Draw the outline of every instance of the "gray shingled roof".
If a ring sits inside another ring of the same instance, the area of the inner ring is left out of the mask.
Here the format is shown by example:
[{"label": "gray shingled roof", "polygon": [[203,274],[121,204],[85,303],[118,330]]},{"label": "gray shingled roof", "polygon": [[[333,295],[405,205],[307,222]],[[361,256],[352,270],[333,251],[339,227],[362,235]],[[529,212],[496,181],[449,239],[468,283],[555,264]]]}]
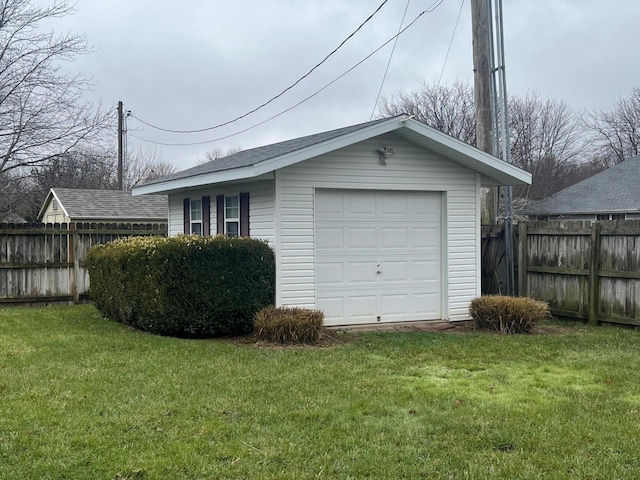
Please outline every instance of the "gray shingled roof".
[{"label": "gray shingled roof", "polygon": [[545,199],[533,203],[524,209],[523,214],[549,215],[628,212],[640,211],[640,154],[571,186]]},{"label": "gray shingled roof", "polygon": [[170,176],[146,183],[148,185],[179,179],[255,165],[260,162],[291,153],[362,129],[388,120],[396,117],[390,117],[316,134],[238,152],[234,154],[184,170]]},{"label": "gray shingled roof", "polygon": [[145,221],[158,220],[166,220],[168,216],[168,200],[166,195],[131,196],[131,192],[112,190],[74,189],[66,188],[55,188],[52,189],[71,219],[75,221],[95,219],[114,220],[141,220]]}]

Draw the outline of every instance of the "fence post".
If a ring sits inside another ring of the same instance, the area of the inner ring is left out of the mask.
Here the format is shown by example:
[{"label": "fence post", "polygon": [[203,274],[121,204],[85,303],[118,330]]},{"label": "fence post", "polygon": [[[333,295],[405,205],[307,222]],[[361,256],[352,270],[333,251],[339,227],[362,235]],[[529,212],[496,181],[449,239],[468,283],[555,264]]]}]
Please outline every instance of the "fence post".
[{"label": "fence post", "polygon": [[588,315],[589,324],[593,325],[597,325],[598,319],[599,297],[599,276],[600,239],[601,225],[597,220],[591,227],[591,236],[590,247],[591,251],[590,260],[589,283],[589,317]]},{"label": "fence post", "polygon": [[78,239],[78,235],[75,222],[70,222],[68,231],[69,239],[69,263],[72,263],[73,265],[70,271],[70,294],[73,295],[73,304],[79,304],[79,291],[77,286],[79,277]]},{"label": "fence post", "polygon": [[518,225],[518,232],[519,236],[518,241],[518,293],[517,291],[518,296],[526,296],[528,293],[528,284],[527,286],[528,277],[527,273],[528,267],[528,254],[527,223],[522,221]]}]

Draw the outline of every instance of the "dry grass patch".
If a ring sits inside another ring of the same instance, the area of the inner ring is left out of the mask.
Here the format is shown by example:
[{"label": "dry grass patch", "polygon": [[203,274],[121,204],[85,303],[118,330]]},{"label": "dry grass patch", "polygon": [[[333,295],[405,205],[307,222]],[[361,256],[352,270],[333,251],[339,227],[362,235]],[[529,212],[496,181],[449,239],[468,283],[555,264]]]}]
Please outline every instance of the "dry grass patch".
[{"label": "dry grass patch", "polygon": [[294,307],[276,307],[270,306],[261,310],[256,314],[254,324],[254,335],[258,341],[271,342],[279,344],[318,344],[322,338],[325,331],[324,324],[324,315],[321,311]]},{"label": "dry grass patch", "polygon": [[475,299],[471,302],[469,310],[475,324],[475,328],[483,330],[490,330],[505,334],[532,333],[537,325],[543,320],[550,317],[548,304],[531,298],[494,295],[487,295]]}]

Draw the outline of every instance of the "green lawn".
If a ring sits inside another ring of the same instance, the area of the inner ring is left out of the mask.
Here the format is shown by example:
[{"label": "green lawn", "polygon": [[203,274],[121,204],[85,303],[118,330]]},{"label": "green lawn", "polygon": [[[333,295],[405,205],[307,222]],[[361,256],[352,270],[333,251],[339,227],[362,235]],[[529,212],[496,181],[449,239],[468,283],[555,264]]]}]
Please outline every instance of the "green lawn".
[{"label": "green lawn", "polygon": [[0,309],[0,479],[314,479],[318,478],[355,479],[518,479],[640,479],[640,334],[632,330],[570,326],[552,334],[511,337],[474,333],[361,334],[341,337],[333,346],[322,348],[264,348],[248,342],[220,340],[185,340],[150,336],[101,319],[92,306]]}]

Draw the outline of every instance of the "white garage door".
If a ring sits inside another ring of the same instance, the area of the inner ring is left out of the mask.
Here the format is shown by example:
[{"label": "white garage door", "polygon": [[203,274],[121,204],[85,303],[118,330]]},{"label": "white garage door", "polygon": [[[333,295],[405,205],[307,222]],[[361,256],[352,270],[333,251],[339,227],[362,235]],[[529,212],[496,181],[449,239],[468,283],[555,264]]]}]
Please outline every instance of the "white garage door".
[{"label": "white garage door", "polygon": [[337,190],[317,190],[315,200],[316,302],[319,309],[324,311],[326,325],[336,325],[441,319],[441,256],[441,194],[437,192],[405,192]]}]

